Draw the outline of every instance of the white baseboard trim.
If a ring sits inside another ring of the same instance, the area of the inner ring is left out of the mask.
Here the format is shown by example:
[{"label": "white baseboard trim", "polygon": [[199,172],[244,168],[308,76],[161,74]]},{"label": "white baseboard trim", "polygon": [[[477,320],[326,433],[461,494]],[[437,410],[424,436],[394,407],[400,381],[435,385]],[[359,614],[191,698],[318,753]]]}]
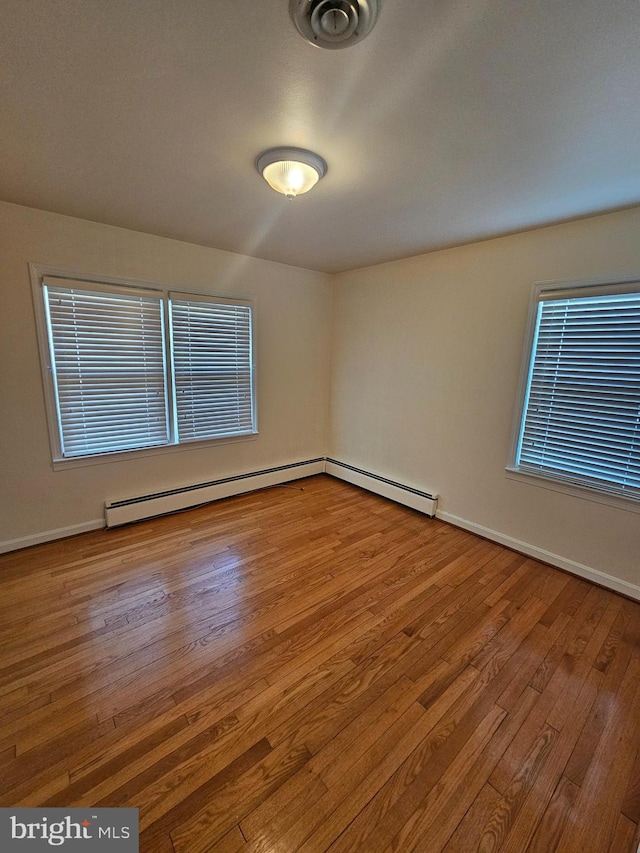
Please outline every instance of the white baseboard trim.
[{"label": "white baseboard trim", "polygon": [[325,472],[330,475],[392,500],[421,512],[431,517],[435,516],[436,512],[438,495],[425,492],[405,485],[381,476],[327,457],[325,464]]},{"label": "white baseboard trim", "polygon": [[90,531],[105,528],[105,523],[103,519],[95,520],[65,527],[41,532],[23,537],[4,541],[0,541],[0,553],[5,553],[44,543]]},{"label": "white baseboard trim", "polygon": [[584,579],[636,600],[640,600],[640,586],[633,584],[566,558],[516,539],[447,512],[438,510],[436,514],[437,518],[468,531],[474,533],[538,560],[567,571]]},{"label": "white baseboard trim", "polygon": [[105,506],[105,521],[108,528],[169,513],[267,487],[279,485],[293,480],[315,475],[324,472],[324,457],[284,465],[261,471],[243,474],[148,495],[107,502]]}]

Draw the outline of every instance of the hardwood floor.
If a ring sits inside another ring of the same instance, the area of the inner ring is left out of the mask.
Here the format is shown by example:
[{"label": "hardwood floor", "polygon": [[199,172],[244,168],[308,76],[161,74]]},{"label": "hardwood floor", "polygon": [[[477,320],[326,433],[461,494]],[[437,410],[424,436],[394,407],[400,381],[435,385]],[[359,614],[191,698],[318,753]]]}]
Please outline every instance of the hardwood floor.
[{"label": "hardwood floor", "polygon": [[142,853],[279,853],[504,852],[513,853],[635,853],[640,837],[640,604],[323,475],[126,528],[87,534],[0,557],[0,806],[139,806]]}]

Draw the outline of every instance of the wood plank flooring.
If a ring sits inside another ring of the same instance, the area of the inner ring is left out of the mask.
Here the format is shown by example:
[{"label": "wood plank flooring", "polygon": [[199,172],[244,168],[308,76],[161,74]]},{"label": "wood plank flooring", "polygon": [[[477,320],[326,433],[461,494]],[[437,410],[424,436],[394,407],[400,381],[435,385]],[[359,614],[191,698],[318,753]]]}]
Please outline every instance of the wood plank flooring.
[{"label": "wood plank flooring", "polygon": [[473,853],[635,853],[640,837],[640,604],[328,477],[320,476],[125,528],[91,533],[0,557],[0,806],[134,806],[140,809],[142,853],[354,853]]}]

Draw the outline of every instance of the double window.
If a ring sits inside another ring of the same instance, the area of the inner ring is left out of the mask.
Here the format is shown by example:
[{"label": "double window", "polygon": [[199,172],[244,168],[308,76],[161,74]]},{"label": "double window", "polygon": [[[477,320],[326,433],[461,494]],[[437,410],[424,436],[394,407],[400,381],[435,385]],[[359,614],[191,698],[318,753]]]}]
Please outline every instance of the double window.
[{"label": "double window", "polygon": [[252,349],[252,305],[247,301],[45,276],[39,282],[44,319],[48,395],[53,432],[54,459],[82,457],[205,440],[243,436],[255,433],[254,376]]},{"label": "double window", "polygon": [[570,286],[538,285],[534,292],[521,405],[518,419],[512,466],[514,470],[592,489],[604,493],[640,500],[640,282]]}]

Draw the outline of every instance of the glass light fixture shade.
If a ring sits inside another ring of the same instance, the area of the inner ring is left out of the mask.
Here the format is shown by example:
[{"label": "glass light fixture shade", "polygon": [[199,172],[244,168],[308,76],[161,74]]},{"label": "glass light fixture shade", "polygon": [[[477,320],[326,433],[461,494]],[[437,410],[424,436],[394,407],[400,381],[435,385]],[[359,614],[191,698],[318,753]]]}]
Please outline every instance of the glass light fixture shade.
[{"label": "glass light fixture shade", "polygon": [[309,191],[323,177],[327,170],[327,165],[321,157],[303,149],[289,148],[280,148],[267,151],[260,155],[256,162],[257,169],[267,182],[273,189],[289,198],[293,198]]},{"label": "glass light fixture shade", "polygon": [[292,198],[309,191],[319,180],[319,176],[314,168],[302,162],[286,160],[273,163],[266,166],[262,173],[268,184],[279,193]]}]

